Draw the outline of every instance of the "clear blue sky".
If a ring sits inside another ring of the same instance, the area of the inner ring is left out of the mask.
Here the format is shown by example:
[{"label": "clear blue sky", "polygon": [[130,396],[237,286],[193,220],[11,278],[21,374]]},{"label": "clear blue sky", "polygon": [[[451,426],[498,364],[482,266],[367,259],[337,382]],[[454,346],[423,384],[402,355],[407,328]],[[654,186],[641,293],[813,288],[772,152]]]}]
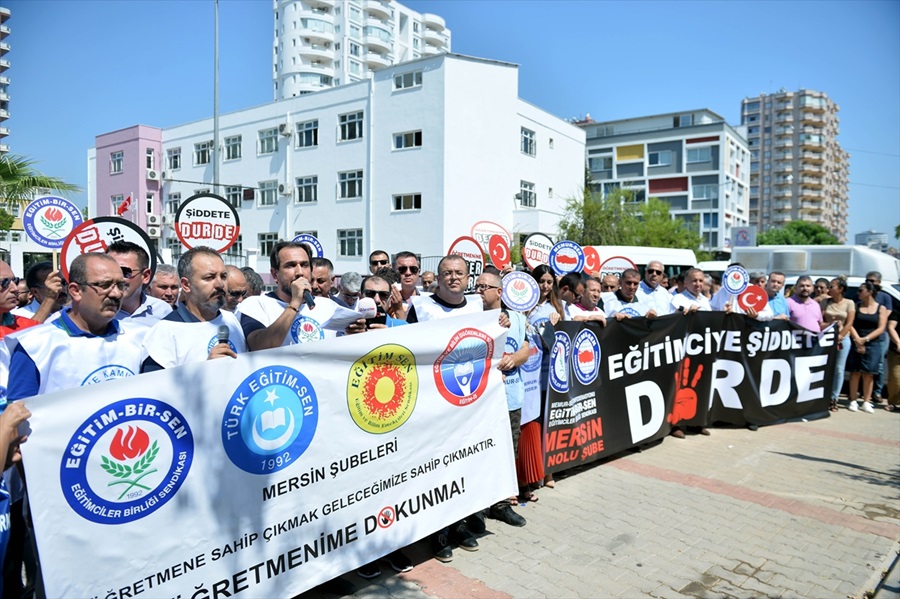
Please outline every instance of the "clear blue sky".
[{"label": "clear blue sky", "polygon": [[[733,125],[739,124],[740,100],[748,95],[804,87],[825,91],[840,105],[840,142],[851,154],[849,237],[871,228],[891,235],[900,221],[900,1],[850,2],[635,2],[450,0],[405,2],[416,10],[441,15],[452,31],[454,52],[520,64],[520,97],[564,119],[589,114],[597,121],[706,107],[722,115]],[[12,10],[10,43],[10,135],[6,140],[13,152],[37,159],[40,171],[86,186],[86,154],[96,135],[136,124],[166,127],[212,116],[213,1],[98,1],[0,0]],[[272,100],[273,12],[270,0],[221,0],[220,5],[220,112],[230,112]]]}]

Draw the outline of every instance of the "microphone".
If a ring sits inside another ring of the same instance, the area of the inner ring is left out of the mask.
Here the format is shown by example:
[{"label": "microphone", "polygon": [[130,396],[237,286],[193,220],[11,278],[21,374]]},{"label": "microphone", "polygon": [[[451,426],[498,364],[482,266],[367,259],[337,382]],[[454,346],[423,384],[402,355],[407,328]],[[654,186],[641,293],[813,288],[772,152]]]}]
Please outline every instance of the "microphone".
[{"label": "microphone", "polygon": [[377,309],[375,301],[373,298],[365,297],[361,297],[357,305],[357,310],[364,318],[368,319],[375,318],[377,314]]},{"label": "microphone", "polygon": [[313,297],[308,290],[304,290],[303,295],[303,300],[306,305],[311,309],[315,309],[315,302]]},{"label": "microphone", "polygon": [[229,340],[230,331],[227,325],[223,324],[218,327],[217,338],[219,344],[228,344]]}]

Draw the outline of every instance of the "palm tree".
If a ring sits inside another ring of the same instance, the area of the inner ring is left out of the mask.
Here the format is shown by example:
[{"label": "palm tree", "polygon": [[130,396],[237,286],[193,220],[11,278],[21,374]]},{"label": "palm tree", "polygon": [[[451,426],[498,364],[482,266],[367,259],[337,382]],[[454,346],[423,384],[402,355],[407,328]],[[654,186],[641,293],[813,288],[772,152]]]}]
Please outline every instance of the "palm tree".
[{"label": "palm tree", "polygon": [[14,205],[24,206],[45,189],[65,194],[80,191],[79,187],[73,184],[67,183],[60,179],[43,175],[31,167],[36,162],[25,157],[7,154],[0,157],[0,206],[10,207]]}]

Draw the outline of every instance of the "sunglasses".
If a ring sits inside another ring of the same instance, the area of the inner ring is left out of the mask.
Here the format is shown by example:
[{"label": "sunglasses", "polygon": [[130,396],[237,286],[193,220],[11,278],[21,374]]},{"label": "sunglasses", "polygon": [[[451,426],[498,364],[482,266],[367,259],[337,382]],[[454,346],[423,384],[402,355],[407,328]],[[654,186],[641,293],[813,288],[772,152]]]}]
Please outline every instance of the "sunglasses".
[{"label": "sunglasses", "polygon": [[247,292],[248,291],[240,290],[231,290],[233,291],[228,291],[228,295],[233,298],[241,298],[246,296]]},{"label": "sunglasses", "polygon": [[0,290],[6,290],[11,284],[18,285],[21,279],[17,277],[13,277],[11,278],[6,278],[0,279]]},{"label": "sunglasses", "polygon": [[419,274],[419,266],[398,266],[397,271],[401,274],[405,274],[408,272],[412,274]]},{"label": "sunglasses", "polygon": [[866,279],[866,282],[874,285],[880,284],[877,281],[873,279]]},{"label": "sunglasses", "polygon": [[390,262],[389,261],[385,259],[386,260],[371,260],[370,263],[371,266],[382,266],[386,265]]},{"label": "sunglasses", "polygon": [[617,286],[613,285],[603,285],[600,287],[604,290],[615,290]]},{"label": "sunglasses", "polygon": [[662,275],[664,271],[660,270],[647,268],[645,272],[651,274]]},{"label": "sunglasses", "polygon": [[386,301],[391,295],[390,291],[363,290],[363,295],[368,298],[372,298],[374,299],[377,295],[381,300]]}]

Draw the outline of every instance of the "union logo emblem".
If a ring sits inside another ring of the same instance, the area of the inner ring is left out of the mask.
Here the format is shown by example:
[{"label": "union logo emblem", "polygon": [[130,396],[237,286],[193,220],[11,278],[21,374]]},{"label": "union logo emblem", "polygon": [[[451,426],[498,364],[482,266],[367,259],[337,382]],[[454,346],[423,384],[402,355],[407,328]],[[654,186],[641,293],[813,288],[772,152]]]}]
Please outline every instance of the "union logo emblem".
[{"label": "union logo emblem", "polygon": [[405,347],[394,344],[386,344],[376,348],[357,360],[350,369],[347,390],[348,409],[353,420],[364,431],[375,434],[380,434],[394,431],[407,421],[415,408],[418,390],[418,375],[413,353]]}]

